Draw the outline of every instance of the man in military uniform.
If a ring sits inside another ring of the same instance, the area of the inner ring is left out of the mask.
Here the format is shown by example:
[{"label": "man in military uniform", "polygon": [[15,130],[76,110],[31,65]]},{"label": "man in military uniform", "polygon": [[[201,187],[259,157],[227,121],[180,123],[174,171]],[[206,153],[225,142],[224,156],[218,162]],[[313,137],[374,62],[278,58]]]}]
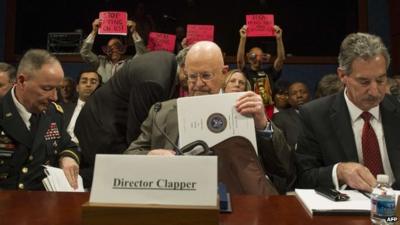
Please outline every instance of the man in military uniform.
[{"label": "man in military uniform", "polygon": [[57,59],[44,50],[29,50],[22,58],[18,67],[16,84],[4,97],[0,103],[0,189],[16,189],[39,190],[45,189],[41,181],[45,176],[43,171],[44,169],[42,165],[58,166],[62,168],[70,184],[73,188],[77,188],[77,179],[79,168],[79,156],[76,145],[69,139],[71,139],[64,128],[63,111],[61,107],[53,102],[57,100],[57,95],[56,88],[61,84],[64,74],[61,65]]}]

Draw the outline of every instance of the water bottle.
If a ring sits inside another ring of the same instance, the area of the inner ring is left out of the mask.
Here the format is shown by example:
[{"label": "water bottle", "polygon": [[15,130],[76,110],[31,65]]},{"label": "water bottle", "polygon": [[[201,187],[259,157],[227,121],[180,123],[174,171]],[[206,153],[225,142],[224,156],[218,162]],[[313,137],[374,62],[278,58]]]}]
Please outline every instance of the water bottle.
[{"label": "water bottle", "polygon": [[380,174],[381,175],[377,175],[377,183],[376,188],[375,186],[371,195],[371,212],[370,216],[371,218],[372,224],[378,225],[391,224],[395,224],[397,220],[396,213],[395,198],[396,196],[393,190],[389,184],[389,179],[388,175],[384,175]]}]

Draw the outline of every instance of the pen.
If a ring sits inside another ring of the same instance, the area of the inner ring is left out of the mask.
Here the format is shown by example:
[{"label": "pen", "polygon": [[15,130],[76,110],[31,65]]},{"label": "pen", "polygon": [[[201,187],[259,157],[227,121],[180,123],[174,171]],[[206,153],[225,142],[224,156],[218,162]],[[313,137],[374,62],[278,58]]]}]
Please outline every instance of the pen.
[{"label": "pen", "polygon": [[368,192],[363,191],[359,190],[358,190],[360,193],[370,199],[371,199],[371,194]]}]

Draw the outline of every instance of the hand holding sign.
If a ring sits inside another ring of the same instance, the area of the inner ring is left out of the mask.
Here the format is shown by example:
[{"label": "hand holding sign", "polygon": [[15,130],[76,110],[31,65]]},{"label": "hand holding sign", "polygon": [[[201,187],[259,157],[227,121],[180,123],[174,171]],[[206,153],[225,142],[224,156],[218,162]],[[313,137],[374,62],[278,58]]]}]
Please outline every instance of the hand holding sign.
[{"label": "hand holding sign", "polygon": [[127,27],[128,27],[130,32],[133,33],[136,31],[136,22],[132,21],[133,20],[128,20],[127,23]]},{"label": "hand holding sign", "polygon": [[98,18],[94,20],[92,24],[92,32],[96,33],[96,35],[101,24],[101,22],[99,18]]},{"label": "hand holding sign", "polygon": [[276,39],[281,39],[282,37],[282,31],[280,27],[276,25],[274,25],[275,35]]},{"label": "hand holding sign", "polygon": [[274,17],[273,15],[265,14],[257,14],[255,15],[246,15],[247,35],[249,37],[260,37],[271,36],[275,36],[274,21]]},{"label": "hand holding sign", "polygon": [[241,29],[240,28],[239,32],[241,38],[246,38],[247,36],[247,25],[243,25]]},{"label": "hand holding sign", "polygon": [[99,34],[116,35],[126,35],[127,33],[127,13],[125,12],[112,12],[108,11],[110,12],[100,12],[99,18],[101,23],[98,32]]}]

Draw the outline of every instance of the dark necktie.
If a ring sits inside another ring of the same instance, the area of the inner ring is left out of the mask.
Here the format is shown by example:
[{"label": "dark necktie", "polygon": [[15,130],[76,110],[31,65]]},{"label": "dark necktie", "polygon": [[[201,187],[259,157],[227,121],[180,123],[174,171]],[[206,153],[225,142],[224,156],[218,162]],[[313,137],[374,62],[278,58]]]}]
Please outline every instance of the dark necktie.
[{"label": "dark necktie", "polygon": [[363,112],[360,117],[364,120],[364,124],[362,132],[362,150],[363,154],[364,164],[371,172],[376,178],[377,173],[378,174],[382,174],[384,172],[382,163],[382,159],[380,153],[379,145],[378,142],[377,137],[370,123],[370,120],[372,115],[368,112]]},{"label": "dark necktie", "polygon": [[33,136],[35,136],[36,132],[37,132],[39,119],[40,118],[39,114],[32,113],[30,119],[29,118],[30,126],[30,131]]}]

